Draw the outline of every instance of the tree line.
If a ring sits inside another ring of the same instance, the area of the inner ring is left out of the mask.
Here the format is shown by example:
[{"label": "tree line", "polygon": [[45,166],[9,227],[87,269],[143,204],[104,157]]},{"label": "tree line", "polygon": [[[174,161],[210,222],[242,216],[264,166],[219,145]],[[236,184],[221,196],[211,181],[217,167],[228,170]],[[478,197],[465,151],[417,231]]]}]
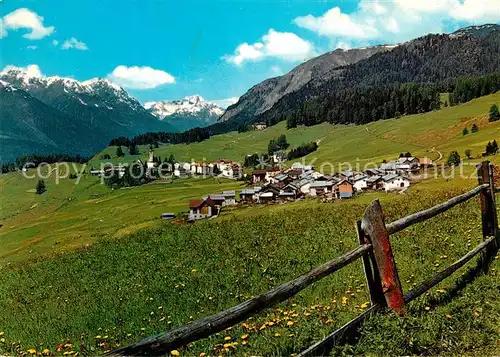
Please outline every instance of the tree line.
[{"label": "tree line", "polygon": [[1,168],[1,173],[5,173],[14,171],[23,168],[26,164],[30,164],[31,167],[36,167],[43,163],[51,164],[59,162],[71,162],[83,164],[89,161],[92,158],[79,155],[65,154],[28,154],[26,155],[22,155],[16,158],[14,162],[6,163],[2,163]]},{"label": "tree line", "polygon": [[473,99],[483,96],[495,93],[500,90],[500,73],[496,72],[491,74],[477,77],[464,77],[457,79],[453,90],[450,94],[450,105],[455,105],[468,102]]},{"label": "tree line", "polygon": [[194,128],[182,133],[156,132],[149,132],[138,135],[132,138],[122,137],[115,138],[110,141],[110,146],[124,146],[129,148],[134,145],[154,145],[156,146],[160,143],[178,144],[200,142],[210,138],[210,131],[206,128]]}]

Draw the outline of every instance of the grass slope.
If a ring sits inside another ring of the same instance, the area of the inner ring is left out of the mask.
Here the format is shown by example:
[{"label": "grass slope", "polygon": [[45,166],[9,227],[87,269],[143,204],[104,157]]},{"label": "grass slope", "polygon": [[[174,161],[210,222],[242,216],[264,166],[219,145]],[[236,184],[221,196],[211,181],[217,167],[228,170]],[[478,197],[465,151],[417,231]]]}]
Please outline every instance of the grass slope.
[{"label": "grass slope", "polygon": [[[229,220],[204,221],[192,226],[162,225],[152,230],[143,230],[120,242],[102,241],[89,248],[55,258],[23,265],[1,267],[0,298],[0,331],[5,332],[6,343],[0,346],[4,353],[48,349],[53,353],[59,347],[63,352],[78,351],[82,354],[96,354],[178,326],[229,307],[291,279],[355,247],[354,221],[362,215],[365,205],[350,201],[332,204],[318,204],[288,209],[278,206],[275,211],[253,216],[238,215]],[[500,308],[497,295],[500,284],[498,258],[489,273],[464,288],[456,283],[458,274],[433,289],[430,294],[409,305],[409,318],[401,319],[391,315],[382,315],[371,320],[359,344],[340,348],[333,353],[406,355],[411,354],[473,354],[491,348],[498,339]],[[180,353],[190,356],[203,352],[209,355],[290,355],[320,339],[365,309],[368,298],[360,261],[316,284],[289,301],[225,332],[195,343]],[[393,237],[392,241],[401,278],[405,291],[451,263],[481,241],[479,200],[475,199],[434,219],[411,228]],[[435,189],[424,195],[418,189],[406,196],[397,195],[387,196],[383,203],[389,221],[430,206],[460,192]],[[243,346],[241,337],[249,334],[247,346]],[[224,350],[223,343],[239,342]]]},{"label": "grass slope", "polygon": [[[471,149],[474,156],[480,156],[487,142],[500,136],[500,128],[498,123],[488,123],[487,114],[492,104],[500,103],[500,92],[492,95],[480,98],[459,106],[445,108],[434,112],[374,122],[364,126],[344,125],[332,125],[325,123],[311,127],[302,127],[286,130],[284,122],[263,131],[254,131],[243,133],[231,133],[215,136],[204,142],[191,144],[165,145],[155,149],[155,155],[164,158],[172,153],[178,161],[204,160],[209,161],[225,158],[242,161],[246,154],[267,152],[267,146],[270,140],[284,133],[292,147],[296,147],[303,142],[319,141],[319,150],[305,158],[307,162],[316,159],[315,163],[319,165],[327,161],[336,165],[343,162],[355,163],[379,162],[392,159],[401,152],[411,151],[414,155],[427,156],[433,159],[438,157],[436,150],[441,151],[445,157],[453,150],[458,150],[463,156],[465,149]],[[113,157],[113,161],[117,162],[115,147],[109,147],[95,157],[92,163],[96,166],[100,165],[99,157],[106,152]],[[462,137],[462,131],[464,127],[470,128],[474,122],[481,128],[478,133]],[[140,151],[143,159],[147,158],[148,146],[142,146]],[[125,160],[137,159],[126,155]]]}]

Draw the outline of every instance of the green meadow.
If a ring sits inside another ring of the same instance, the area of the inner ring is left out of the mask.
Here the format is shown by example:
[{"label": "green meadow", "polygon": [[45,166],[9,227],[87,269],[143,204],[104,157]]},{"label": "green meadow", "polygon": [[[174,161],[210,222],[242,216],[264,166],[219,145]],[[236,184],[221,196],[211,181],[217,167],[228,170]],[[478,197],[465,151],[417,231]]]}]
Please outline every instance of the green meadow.
[{"label": "green meadow", "polygon": [[[189,225],[166,222],[159,219],[162,212],[186,212],[188,201],[204,195],[243,187],[241,182],[213,179],[180,179],[156,182],[139,187],[111,190],[88,174],[89,166],[100,166],[99,153],[78,180],[66,178],[56,183],[54,174],[46,180],[47,192],[35,195],[36,178],[26,180],[21,173],[0,174],[0,312],[0,354],[95,355],[173,328],[232,306],[300,275],[356,246],[355,221],[361,217],[367,204],[380,197],[388,222],[436,204],[476,186],[476,179],[453,177],[448,169],[438,179],[420,178],[405,194],[369,192],[347,201],[324,203],[313,200],[284,204],[227,209],[218,218]],[[473,158],[465,163],[479,162],[487,142],[500,137],[500,123],[488,123],[487,116],[489,106],[500,101],[500,93],[430,113],[377,122],[364,126],[334,126],[327,124],[286,130],[283,123],[260,132],[232,133],[213,137],[205,142],[187,145],[161,145],[154,154],[163,157],[173,154],[177,160],[215,160],[221,158],[241,160],[245,154],[266,151],[268,141],[285,131],[292,148],[304,142],[319,141],[319,150],[305,158],[306,162],[363,163],[394,159],[401,151],[444,161],[454,149],[463,156],[466,149],[472,150]],[[466,272],[477,263],[472,262],[424,296],[409,305],[407,318],[398,318],[391,314],[381,314],[369,320],[362,331],[358,343],[334,349],[332,355],[494,355],[499,353],[500,321],[498,255],[488,272],[480,275],[468,284]],[[180,355],[244,355],[289,356],[309,346],[368,308],[368,297],[360,261],[315,284],[288,301],[224,332],[179,349]],[[392,243],[405,292],[459,258],[481,241],[481,219],[478,197],[433,219],[393,236]],[[479,132],[462,136],[462,129],[478,124]],[[473,177],[474,167],[466,165],[463,172]],[[499,164],[500,154],[487,158]],[[64,168],[52,165],[50,169],[66,173]],[[116,148],[105,148],[114,159]],[[144,159],[149,147],[140,147]],[[139,158],[126,155],[124,159],[130,161]]]},{"label": "green meadow", "polygon": [[[242,162],[246,154],[267,152],[267,146],[270,140],[284,133],[292,147],[296,147],[303,143],[314,141],[319,142],[319,149],[305,158],[307,162],[313,162],[318,165],[330,161],[336,168],[339,163],[348,162],[354,165],[358,162],[362,165],[368,162],[380,163],[383,159],[390,160],[398,156],[400,152],[409,152],[420,157],[439,158],[438,150],[446,157],[451,151],[456,150],[463,156],[466,149],[471,149],[473,156],[480,157],[487,142],[500,137],[500,123],[489,123],[487,118],[490,105],[500,102],[500,93],[479,98],[463,105],[443,108],[434,112],[380,121],[361,126],[347,125],[333,125],[326,123],[310,127],[303,127],[287,130],[284,122],[263,131],[256,131],[218,135],[200,143],[173,145],[162,145],[154,150],[156,155],[164,159],[172,153],[178,161],[213,161],[224,158]],[[99,167],[101,154],[108,153],[112,158],[111,162],[117,162],[116,147],[108,147],[91,161],[95,167]],[[125,156],[124,160],[130,161],[138,158],[147,159],[149,146],[140,146],[140,156]],[[470,128],[475,122],[480,129],[477,133],[461,136],[464,127]]]}]

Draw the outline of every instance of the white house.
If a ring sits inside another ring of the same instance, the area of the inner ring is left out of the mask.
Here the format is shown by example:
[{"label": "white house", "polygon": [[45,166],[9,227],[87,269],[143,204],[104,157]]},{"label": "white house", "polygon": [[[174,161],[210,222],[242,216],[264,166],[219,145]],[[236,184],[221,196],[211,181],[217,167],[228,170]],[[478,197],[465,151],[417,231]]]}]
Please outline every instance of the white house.
[{"label": "white house", "polygon": [[315,197],[318,195],[332,193],[333,191],[332,189],[334,185],[334,181],[315,181],[310,184],[309,194],[313,197]]},{"label": "white house", "polygon": [[156,163],[154,161],[154,153],[151,149],[148,154],[148,160],[146,164],[148,170],[155,168],[156,168]]},{"label": "white house", "polygon": [[190,201],[189,208],[190,209],[189,216],[189,220],[195,220],[212,217],[212,216],[217,215],[217,209],[213,201],[209,198],[203,200],[194,200]]},{"label": "white house", "polygon": [[402,190],[410,186],[410,182],[409,179],[402,177],[398,175],[390,174],[392,175],[387,175],[383,177],[382,178],[382,185],[383,189],[387,192],[390,191],[398,190]]},{"label": "white house", "polygon": [[224,199],[223,206],[237,205],[236,204],[236,194],[234,190],[232,191],[223,191],[222,194],[223,195],[225,200]]},{"label": "white house", "polygon": [[368,177],[364,175],[360,174],[353,177],[349,180],[353,185],[353,186],[357,192],[367,189],[368,185]]}]

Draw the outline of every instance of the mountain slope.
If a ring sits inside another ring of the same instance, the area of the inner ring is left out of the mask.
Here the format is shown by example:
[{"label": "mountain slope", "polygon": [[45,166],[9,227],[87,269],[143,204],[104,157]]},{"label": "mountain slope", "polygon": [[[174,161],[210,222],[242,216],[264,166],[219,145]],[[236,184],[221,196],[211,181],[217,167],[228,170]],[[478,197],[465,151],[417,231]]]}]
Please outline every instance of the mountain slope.
[{"label": "mountain slope", "polygon": [[0,118],[0,161],[9,161],[22,154],[31,153],[66,153],[90,155],[101,148],[102,144],[99,140],[99,131],[72,118],[38,100],[25,91],[14,87],[6,82],[0,80],[0,100],[2,107]]},{"label": "mountain slope", "polygon": [[149,112],[160,120],[167,122],[180,131],[184,131],[196,127],[204,127],[216,122],[219,117],[224,113],[224,109],[213,103],[206,101],[199,95],[187,96],[183,100],[171,101],[146,102],[144,106]]},{"label": "mountain slope", "polygon": [[[309,114],[327,113],[335,100],[334,95],[343,91],[353,91],[357,88],[393,86],[411,82],[443,84],[450,83],[456,78],[462,76],[475,76],[500,71],[500,32],[497,25],[488,25],[487,31],[482,27],[466,30],[463,35],[430,35],[410,41],[394,47],[389,51],[380,51],[365,59],[346,66],[334,66],[296,89],[283,94],[271,107],[264,111],[268,93],[265,86],[273,80],[266,81],[254,87],[243,96],[238,103],[228,108],[221,120],[227,119],[223,122],[219,122],[210,128],[213,134],[235,130],[242,122],[265,121],[275,122],[286,119],[293,115],[303,115],[305,111],[316,111]],[[286,76],[292,76],[300,69],[300,65]],[[274,81],[281,81],[283,77],[279,77]],[[336,122],[336,118],[331,118],[331,122]],[[326,116],[319,121],[327,120]]]},{"label": "mountain slope", "polygon": [[288,73],[282,76],[269,79],[253,87],[239,99],[237,103],[229,107],[224,114],[218,121],[221,122],[229,120],[235,117],[248,118],[262,113],[269,109],[284,96],[300,89],[309,82],[316,82],[327,81],[332,77],[334,69],[343,66],[356,63],[377,53],[383,52],[391,50],[394,46],[375,46],[366,48],[346,50],[338,49],[332,52],[327,53],[312,59],[298,66]]},{"label": "mountain slope", "polygon": [[[135,98],[131,96],[122,88],[104,79],[94,79],[82,82],[69,78],[33,76],[22,70],[14,69],[0,74],[0,80],[10,85],[10,93],[14,93],[16,88],[22,93],[30,95],[18,95],[10,100],[20,108],[30,108],[24,111],[20,110],[2,111],[0,118],[2,125],[8,127],[14,121],[31,121],[40,123],[44,116],[46,123],[53,123],[54,131],[50,136],[54,140],[41,146],[33,147],[27,145],[23,148],[20,141],[10,142],[14,140],[11,136],[3,142],[1,155],[4,160],[15,158],[12,153],[18,155],[35,152],[42,153],[65,150],[69,153],[91,154],[93,150],[97,150],[107,145],[112,138],[119,136],[125,136],[129,137],[150,131],[164,131],[173,132],[177,131],[173,126],[166,122],[160,121],[146,110]],[[24,134],[21,130],[19,134],[28,137],[32,134],[29,130]],[[46,106],[40,111],[33,109],[38,106],[42,107],[39,102]],[[65,146],[68,140],[73,141],[73,146]],[[72,140],[71,135],[82,139]],[[10,149],[12,145],[16,150]],[[35,105],[34,98],[38,101]],[[45,128],[50,132],[51,128]]]}]

